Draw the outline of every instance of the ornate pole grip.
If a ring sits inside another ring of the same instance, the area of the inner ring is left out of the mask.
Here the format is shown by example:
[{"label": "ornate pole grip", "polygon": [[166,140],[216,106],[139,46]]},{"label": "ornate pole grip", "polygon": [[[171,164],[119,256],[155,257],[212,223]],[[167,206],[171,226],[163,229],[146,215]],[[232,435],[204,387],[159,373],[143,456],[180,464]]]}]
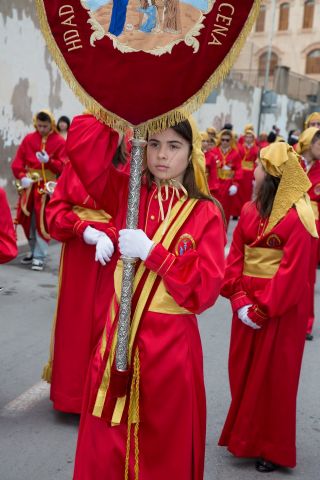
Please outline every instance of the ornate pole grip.
[{"label": "ornate pole grip", "polygon": [[[128,366],[128,347],[131,312],[131,303],[136,259],[122,256],[123,266],[123,272],[120,304],[119,317],[118,335],[116,351],[116,369],[119,371],[126,371]],[[126,225],[126,229],[136,229],[138,222],[142,167],[144,148],[146,144],[146,140],[141,137],[141,133],[139,128],[135,128],[132,143],[132,150],[130,170],[129,192]]]}]

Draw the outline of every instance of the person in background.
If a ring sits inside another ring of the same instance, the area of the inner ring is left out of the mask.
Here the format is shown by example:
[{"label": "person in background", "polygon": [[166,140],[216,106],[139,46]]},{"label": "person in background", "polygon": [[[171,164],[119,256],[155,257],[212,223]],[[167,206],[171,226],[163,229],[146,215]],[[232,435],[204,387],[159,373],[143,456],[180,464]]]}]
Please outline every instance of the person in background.
[{"label": "person in background", "polygon": [[215,196],[220,202],[224,210],[227,225],[228,225],[232,208],[232,197],[237,195],[239,183],[242,177],[241,160],[232,131],[226,128],[219,133],[216,146],[209,152],[206,160],[207,162],[207,167],[210,173],[208,180],[211,188],[211,178],[214,185],[215,181],[215,173],[217,170],[218,182],[219,186]]},{"label": "person in background", "polygon": [[313,112],[306,118],[304,126],[304,129],[311,127],[320,128],[320,112]]},{"label": "person in background", "polygon": [[47,230],[45,214],[45,207],[49,199],[46,187],[47,182],[56,181],[57,177],[61,174],[66,161],[65,141],[57,132],[53,115],[48,110],[42,110],[35,115],[34,120],[35,131],[26,136],[19,147],[11,166],[14,175],[19,181],[19,190],[20,194],[17,213],[16,223],[21,224],[29,243],[30,253],[22,259],[21,264],[32,264],[31,269],[39,271],[43,270],[45,259],[47,255],[50,236]]},{"label": "person in background", "polygon": [[258,137],[257,144],[260,150],[265,147],[269,145],[268,138],[268,136],[267,132],[261,132]]},{"label": "person in background", "polygon": [[16,240],[16,234],[14,228],[10,209],[4,189],[0,188],[0,264],[8,262],[12,260],[16,257],[18,252]]},{"label": "person in background", "polygon": [[236,217],[240,216],[243,205],[252,199],[254,175],[254,172],[259,152],[259,149],[256,143],[255,135],[253,130],[246,129],[244,133],[244,140],[238,147],[239,154],[241,158],[242,178],[239,183],[239,190],[238,195],[235,196],[231,214]]},{"label": "person in background", "polygon": [[291,129],[288,136],[288,142],[287,142],[289,145],[294,147],[297,143],[299,138],[300,132],[298,129]]},{"label": "person in background", "polygon": [[[300,136],[296,148],[297,153],[301,154],[308,177],[312,185],[308,192],[311,201],[311,205],[314,213],[318,234],[320,234],[320,222],[319,218],[320,204],[320,129],[313,127],[308,127]],[[313,239],[310,261],[310,273],[309,282],[310,290],[307,315],[308,315],[308,322],[306,336],[306,340],[313,341],[313,336],[312,332],[315,319],[315,312],[314,307],[316,275],[318,261],[319,239]]]},{"label": "person in background", "polygon": [[283,142],[277,142],[261,150],[260,159],[254,172],[256,199],[243,207],[239,221],[234,233],[227,264],[226,272],[221,294],[230,300],[233,314],[229,355],[229,376],[232,401],[219,442],[219,446],[227,446],[230,452],[237,457],[257,458],[256,469],[260,472],[270,472],[281,466],[293,468],[296,464],[296,402],[307,324],[305,306],[308,295],[309,263],[313,239],[318,237],[313,213],[307,194],[311,184],[300,163],[299,157],[289,145]]},{"label": "person in background", "polygon": [[70,127],[70,119],[66,116],[61,116],[58,121],[57,124],[57,130],[62,137],[63,137],[65,141],[67,138],[68,131]]}]

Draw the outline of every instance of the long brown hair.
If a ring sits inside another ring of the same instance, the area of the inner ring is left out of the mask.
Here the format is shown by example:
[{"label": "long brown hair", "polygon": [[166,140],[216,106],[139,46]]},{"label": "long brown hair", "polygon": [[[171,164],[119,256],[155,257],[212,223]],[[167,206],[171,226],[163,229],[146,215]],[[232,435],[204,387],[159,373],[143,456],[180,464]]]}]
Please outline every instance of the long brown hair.
[{"label": "long brown hair", "polygon": [[265,179],[260,187],[255,201],[256,205],[261,217],[266,218],[271,214],[275,196],[280,182],[280,178],[271,175],[266,173]]},{"label": "long brown hair", "polygon": [[[198,188],[196,184],[195,175],[193,165],[191,161],[190,161],[185,172],[182,183],[186,189],[190,198],[202,199],[211,201],[215,203],[220,206],[219,202],[211,196],[203,194]],[[176,133],[186,140],[189,144],[189,157],[192,153],[192,145],[193,141],[192,134],[192,128],[188,120],[185,120],[171,127]],[[146,167],[144,171],[147,183],[148,189],[150,189],[154,178],[153,174]],[[146,158],[145,160],[145,166],[146,164]]]}]

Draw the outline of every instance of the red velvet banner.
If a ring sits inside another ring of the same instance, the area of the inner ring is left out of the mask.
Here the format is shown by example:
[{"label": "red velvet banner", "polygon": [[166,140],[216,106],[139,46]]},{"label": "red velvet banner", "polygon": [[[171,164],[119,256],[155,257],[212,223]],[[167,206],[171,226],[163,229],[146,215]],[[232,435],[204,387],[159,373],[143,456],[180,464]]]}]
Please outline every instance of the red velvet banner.
[{"label": "red velvet banner", "polygon": [[254,0],[184,0],[73,0],[36,0],[41,27],[50,50],[65,78],[84,105],[91,111],[111,125],[137,125],[148,122],[160,122],[174,116],[177,109],[181,108],[190,113],[201,105],[209,93],[229,71],[251,29],[259,9],[260,1]]}]

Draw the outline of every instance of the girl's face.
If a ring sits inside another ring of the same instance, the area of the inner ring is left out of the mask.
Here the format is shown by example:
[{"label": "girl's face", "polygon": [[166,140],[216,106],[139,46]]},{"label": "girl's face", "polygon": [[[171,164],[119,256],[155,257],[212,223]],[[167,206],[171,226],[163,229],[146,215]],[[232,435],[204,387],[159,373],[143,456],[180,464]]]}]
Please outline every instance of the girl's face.
[{"label": "girl's face", "polygon": [[310,148],[313,159],[315,159],[320,160],[320,140],[317,140],[316,142],[312,144]]},{"label": "girl's face", "polygon": [[148,141],[147,148],[147,165],[150,172],[154,175],[155,179],[162,180],[175,179],[182,183],[185,171],[188,165],[190,153],[190,145],[187,140],[186,140],[172,129],[170,128],[158,133],[152,134]]},{"label": "girl's face", "polygon": [[58,125],[60,131],[63,132],[67,132],[68,130],[68,126],[67,122],[66,122],[62,120],[61,120]]},{"label": "girl's face", "polygon": [[260,189],[260,188],[264,181],[266,176],[266,173],[260,161],[261,160],[257,160],[256,165],[256,167],[254,171],[254,177],[255,181],[254,188],[254,193],[257,194]]}]

